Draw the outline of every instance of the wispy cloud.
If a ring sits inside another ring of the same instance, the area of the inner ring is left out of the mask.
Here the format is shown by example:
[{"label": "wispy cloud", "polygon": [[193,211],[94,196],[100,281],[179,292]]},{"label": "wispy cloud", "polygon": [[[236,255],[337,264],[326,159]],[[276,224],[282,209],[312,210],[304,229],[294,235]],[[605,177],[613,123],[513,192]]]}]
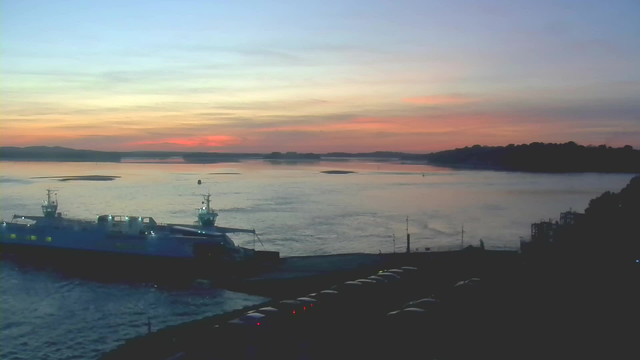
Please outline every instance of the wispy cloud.
[{"label": "wispy cloud", "polygon": [[435,95],[415,97],[407,98],[403,99],[404,102],[416,105],[441,106],[467,104],[476,102],[480,99],[464,95],[456,94],[449,94],[447,95]]},{"label": "wispy cloud", "polygon": [[173,138],[150,141],[142,141],[125,144],[125,146],[130,147],[153,145],[175,145],[181,147],[221,147],[238,144],[242,142],[242,139],[234,136],[218,135],[212,136],[193,137],[179,138]]}]

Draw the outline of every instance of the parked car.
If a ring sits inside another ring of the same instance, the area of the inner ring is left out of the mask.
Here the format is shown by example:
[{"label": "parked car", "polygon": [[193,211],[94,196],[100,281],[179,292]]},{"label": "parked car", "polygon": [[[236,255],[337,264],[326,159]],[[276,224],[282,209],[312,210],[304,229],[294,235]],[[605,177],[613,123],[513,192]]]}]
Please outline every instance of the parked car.
[{"label": "parked car", "polygon": [[366,295],[366,291],[363,284],[353,281],[348,281],[341,284],[335,285],[330,289],[336,291],[341,295],[341,300],[345,302],[357,301],[359,297]]},{"label": "parked car", "polygon": [[406,273],[402,270],[398,269],[390,269],[385,271],[386,272],[395,274],[401,277]]},{"label": "parked car", "polygon": [[231,320],[227,323],[228,325],[239,326],[254,326],[267,325],[268,320],[266,315],[255,312],[251,313],[248,313],[238,318]]},{"label": "parked car", "polygon": [[273,326],[279,322],[269,316],[256,312],[250,312],[220,326],[214,337],[210,341],[215,344],[216,350],[219,354],[220,358],[226,359],[247,358],[253,358],[256,353],[262,356],[268,356],[280,348],[279,343],[282,336],[279,335],[282,328]]},{"label": "parked car", "polygon": [[405,308],[403,309],[394,311],[387,314],[387,318],[392,321],[397,323],[398,325],[402,325],[424,321],[426,318],[428,313],[426,310],[417,308]]},{"label": "parked car", "polygon": [[377,283],[388,283],[388,281],[380,277],[376,276],[370,276],[366,278],[376,282]]},{"label": "parked car", "polygon": [[282,300],[272,306],[281,311],[289,314],[293,317],[298,317],[304,315],[304,305],[302,302],[295,300]]},{"label": "parked car", "polygon": [[319,301],[313,298],[307,297],[301,297],[294,300],[301,302],[303,305],[303,311],[306,313],[310,313],[318,308],[319,304]]},{"label": "parked car", "polygon": [[400,268],[401,270],[406,271],[413,272],[417,272],[418,270],[418,268],[410,266],[404,266]]},{"label": "parked car", "polygon": [[338,301],[339,297],[339,293],[337,291],[331,290],[324,290],[317,293],[308,294],[306,297],[308,297],[317,300],[323,307],[328,304],[334,302]]},{"label": "parked car", "polygon": [[422,299],[416,300],[408,303],[403,306],[404,309],[409,308],[417,308],[430,311],[428,310],[438,311],[440,303],[439,300],[431,298],[424,298]]},{"label": "parked car", "polygon": [[374,296],[381,292],[383,288],[383,285],[373,280],[369,279],[358,279],[354,281],[357,282],[363,285],[364,285],[364,289],[367,293],[367,295],[372,296]]},{"label": "parked car", "polygon": [[420,353],[420,358],[433,358],[430,352],[442,342],[439,333],[441,329],[439,324],[433,321],[429,311],[417,308],[407,308],[391,312],[387,316],[384,323],[387,334],[389,334],[389,341],[401,345],[393,349],[392,357],[401,358],[416,358],[415,355]]},{"label": "parked car", "polygon": [[392,273],[387,272],[383,272],[375,275],[377,277],[379,277],[387,281],[388,282],[399,282],[401,279],[399,275]]},{"label": "parked car", "polygon": [[417,268],[408,266],[404,266],[404,267],[399,268],[407,278],[407,280],[412,281],[410,282],[415,282],[420,280],[419,273]]},{"label": "parked car", "polygon": [[283,316],[282,312],[277,309],[273,307],[265,307],[247,312],[247,315],[250,314],[256,313],[261,314],[266,316],[268,321],[272,322],[276,321]]}]

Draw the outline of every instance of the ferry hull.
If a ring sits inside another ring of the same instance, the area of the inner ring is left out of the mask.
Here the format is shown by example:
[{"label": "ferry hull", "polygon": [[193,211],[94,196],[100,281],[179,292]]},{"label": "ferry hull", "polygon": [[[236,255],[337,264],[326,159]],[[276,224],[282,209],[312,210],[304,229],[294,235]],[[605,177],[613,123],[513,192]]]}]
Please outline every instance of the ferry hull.
[{"label": "ferry hull", "polygon": [[25,244],[1,243],[0,248],[1,260],[7,260],[28,266],[43,269],[52,269],[73,275],[86,276],[91,278],[159,281],[196,278],[209,279],[217,278],[221,279],[228,269],[235,264],[219,259],[180,258],[125,253],[108,252],[66,248],[47,247]]},{"label": "ferry hull", "polygon": [[166,234],[152,235],[137,235],[113,234],[95,225],[84,226],[57,224],[37,226],[27,226],[20,224],[7,223],[1,226],[0,235],[0,245],[10,244],[34,246],[50,249],[58,248],[120,253],[127,254],[149,255],[163,257],[194,258],[193,244],[198,241],[207,241],[203,239],[190,240],[190,237],[172,236]]}]

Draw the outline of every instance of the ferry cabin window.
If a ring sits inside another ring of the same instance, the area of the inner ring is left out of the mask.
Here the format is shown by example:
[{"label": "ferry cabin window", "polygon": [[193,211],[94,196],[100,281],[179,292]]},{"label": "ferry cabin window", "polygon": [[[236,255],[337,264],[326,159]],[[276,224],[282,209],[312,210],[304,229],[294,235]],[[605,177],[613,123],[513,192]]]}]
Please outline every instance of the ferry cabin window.
[{"label": "ferry cabin window", "polygon": [[109,219],[109,216],[107,215],[102,215],[98,217],[98,223],[107,223]]}]

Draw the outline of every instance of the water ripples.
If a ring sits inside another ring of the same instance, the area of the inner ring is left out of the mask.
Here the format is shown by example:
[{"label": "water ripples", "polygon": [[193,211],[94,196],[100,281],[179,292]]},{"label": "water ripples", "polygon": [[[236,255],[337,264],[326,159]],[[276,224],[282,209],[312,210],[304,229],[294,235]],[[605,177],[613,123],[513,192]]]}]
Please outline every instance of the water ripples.
[{"label": "water ripples", "polygon": [[[136,214],[153,217],[162,223],[192,223],[203,193],[210,189],[214,197],[214,208],[219,209],[221,226],[255,228],[267,249],[278,251],[285,256],[361,252],[393,252],[392,234],[396,234],[396,249],[403,252],[406,216],[410,217],[409,229],[413,249],[459,247],[461,223],[465,224],[465,242],[476,244],[482,237],[487,247],[506,248],[519,243],[519,236],[528,236],[530,223],[541,218],[554,217],[571,207],[582,210],[591,198],[607,190],[617,191],[627,184],[632,174],[529,174],[488,171],[443,170],[426,166],[348,162],[340,163],[316,162],[283,167],[259,161],[236,163],[232,169],[226,164],[108,164],[26,163],[14,162],[2,164],[0,211],[3,218],[9,218],[15,213],[39,213],[44,190],[49,187],[60,189],[60,210],[71,217],[91,218],[98,213]],[[4,360],[35,359],[95,359],[103,352],[122,344],[126,339],[146,333],[149,318],[153,330],[260,302],[266,299],[211,288],[205,281],[178,287],[163,284],[110,282],[94,279],[88,274],[65,274],[45,266],[21,263],[3,258],[0,264],[0,302],[2,309],[0,320],[0,357]],[[27,180],[31,176],[60,175],[83,175],[89,173],[121,175],[121,179],[111,182],[60,183],[52,179]],[[209,179],[207,174],[218,171],[242,172],[242,176],[211,176],[211,182],[198,186],[195,179]],[[358,171],[357,176],[323,175],[318,171],[337,168]],[[237,235],[232,237],[237,244],[252,248],[254,237]]]}]

